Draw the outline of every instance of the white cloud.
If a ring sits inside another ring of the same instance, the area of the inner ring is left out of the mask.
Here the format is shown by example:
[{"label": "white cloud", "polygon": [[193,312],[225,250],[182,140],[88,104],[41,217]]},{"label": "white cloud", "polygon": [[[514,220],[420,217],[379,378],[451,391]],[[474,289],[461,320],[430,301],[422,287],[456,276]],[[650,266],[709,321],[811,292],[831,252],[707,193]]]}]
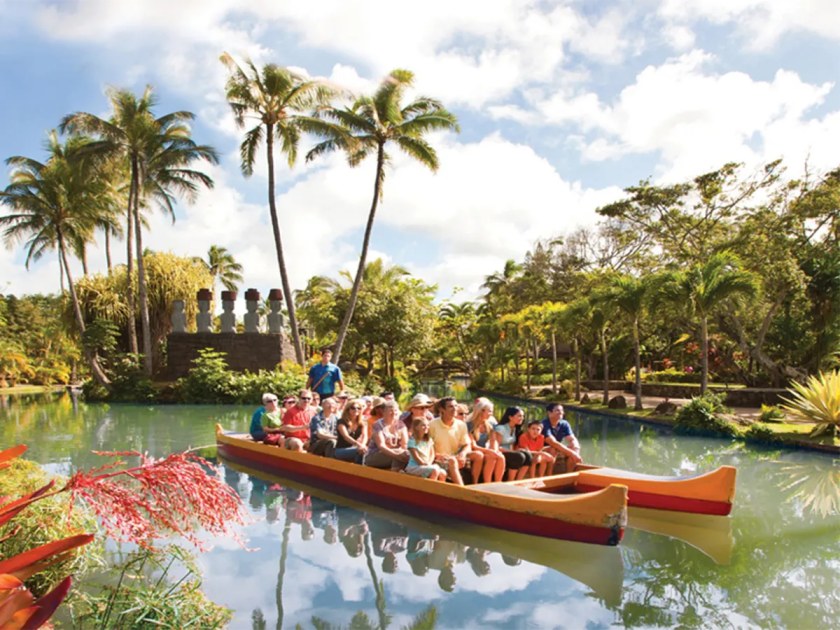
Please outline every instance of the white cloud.
[{"label": "white cloud", "polygon": [[[779,157],[780,153],[801,153],[795,148],[803,144],[801,133],[805,128],[830,126],[829,118],[821,122],[805,118],[810,110],[822,103],[834,86],[829,83],[814,85],[804,82],[794,71],[778,70],[771,81],[759,81],[742,72],[714,73],[714,56],[699,50],[695,50],[657,66],[648,66],[637,75],[634,83],[623,88],[613,102],[605,103],[592,91],[570,95],[560,93],[535,104],[547,122],[573,126],[590,133],[590,139],[582,141],[582,155],[587,160],[600,161],[632,154],[657,152],[661,155],[660,175],[670,178],[689,177],[728,161],[758,162]],[[821,156],[830,154],[831,134],[810,133],[810,148]],[[818,166],[826,168],[832,165],[821,162]]]},{"label": "white cloud", "polygon": [[663,0],[659,12],[665,19],[679,24],[696,20],[707,20],[714,23],[732,23],[742,33],[747,46],[758,49],[767,49],[786,33],[801,31],[812,33],[828,39],[840,40],[840,13],[835,0],[798,0],[794,2],[785,0],[695,0],[691,2],[680,0]]}]

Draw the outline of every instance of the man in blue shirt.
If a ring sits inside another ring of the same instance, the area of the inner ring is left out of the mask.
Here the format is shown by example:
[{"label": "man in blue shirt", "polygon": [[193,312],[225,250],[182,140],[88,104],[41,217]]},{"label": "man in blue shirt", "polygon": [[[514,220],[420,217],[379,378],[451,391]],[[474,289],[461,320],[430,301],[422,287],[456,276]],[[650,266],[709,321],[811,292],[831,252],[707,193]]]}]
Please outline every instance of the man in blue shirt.
[{"label": "man in blue shirt", "polygon": [[314,365],[309,371],[306,388],[311,390],[317,392],[322,400],[334,396],[336,384],[343,393],[344,389],[344,385],[340,368],[336,365],[330,362],[332,355],[332,351],[328,348],[323,348],[321,362]]},{"label": "man in blue shirt", "polygon": [[563,419],[564,410],[561,404],[553,402],[546,406],[547,416],[542,422],[542,433],[546,440],[546,449],[557,458],[557,463],[565,462],[566,473],[573,471],[577,463],[582,461],[580,454],[580,446],[569,423]]}]

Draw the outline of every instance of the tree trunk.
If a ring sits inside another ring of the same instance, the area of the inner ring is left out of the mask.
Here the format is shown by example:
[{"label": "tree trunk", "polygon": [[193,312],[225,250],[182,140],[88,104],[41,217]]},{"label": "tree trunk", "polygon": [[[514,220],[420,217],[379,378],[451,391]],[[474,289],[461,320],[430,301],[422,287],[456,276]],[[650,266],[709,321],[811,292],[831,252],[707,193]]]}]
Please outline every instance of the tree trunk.
[{"label": "tree trunk", "polygon": [[575,356],[576,369],[575,374],[575,400],[580,402],[581,396],[581,383],[582,361],[580,354],[580,345],[576,337],[573,340],[573,348]]},{"label": "tree trunk", "polygon": [[601,329],[599,336],[600,336],[601,347],[603,356],[603,399],[602,401],[604,405],[608,405],[609,401],[609,364],[608,349],[606,333],[606,329]]},{"label": "tree trunk", "polygon": [[525,355],[526,385],[526,391],[530,395],[531,383],[531,351],[530,344],[526,338],[525,345]]},{"label": "tree trunk", "polygon": [[552,329],[551,333],[552,355],[552,393],[556,395],[557,393],[557,368],[558,366],[557,351],[556,334]]},{"label": "tree trunk", "polygon": [[[70,296],[77,325],[82,336],[84,335],[86,328],[69,266],[68,267],[66,252],[62,234],[59,232],[57,236],[61,263],[65,270]],[[99,364],[96,352],[92,352],[82,343],[83,352],[90,366],[92,374],[97,382],[107,389],[110,389],[110,381]]]},{"label": "tree trunk", "polygon": [[708,386],[708,322],[707,318],[704,314],[701,318],[701,385],[700,394],[702,395],[706,393]]},{"label": "tree trunk", "polygon": [[139,353],[136,325],[135,304],[135,297],[133,283],[133,236],[134,232],[133,211],[134,199],[137,195],[136,186],[136,173],[134,167],[132,167],[127,214],[126,236],[127,258],[127,281],[126,298],[129,316],[128,317],[128,326],[129,348],[130,353],[135,354]]},{"label": "tree trunk", "polygon": [[641,373],[640,339],[639,331],[638,318],[635,318],[633,322],[633,336],[635,360],[635,399],[634,410],[642,410]]},{"label": "tree trunk", "polygon": [[105,248],[106,260],[107,272],[110,277],[112,270],[111,246],[110,237],[111,229],[106,226],[104,231],[105,241]]},{"label": "tree trunk", "polygon": [[376,175],[373,198],[363,238],[363,242],[356,274],[354,280],[346,312],[340,327],[334,353],[334,362],[338,363],[343,344],[354,312],[362,282],[373,224],[379,201],[381,196],[385,159],[384,144],[380,144],[377,153]]},{"label": "tree trunk", "polygon": [[[276,207],[275,194],[275,181],[273,156],[274,124],[266,124],[266,139],[268,170],[268,197],[272,227],[276,250],[278,263],[289,320],[294,348],[297,362],[303,366],[305,361],[299,333],[294,301],[287,273]],[[336,350],[334,361],[338,363],[338,354]]]},{"label": "tree trunk", "polygon": [[89,276],[89,272],[87,256],[87,248],[85,244],[82,244],[80,254],[80,260],[82,265],[83,275],[85,277]]},{"label": "tree trunk", "polygon": [[139,304],[143,342],[143,364],[145,373],[150,379],[153,373],[152,340],[151,335],[145,267],[142,239],[142,228],[140,220],[139,200],[140,180],[139,168],[135,168],[134,172],[136,177],[135,188],[137,192],[134,197],[133,215],[135,228],[135,238],[137,261]]}]

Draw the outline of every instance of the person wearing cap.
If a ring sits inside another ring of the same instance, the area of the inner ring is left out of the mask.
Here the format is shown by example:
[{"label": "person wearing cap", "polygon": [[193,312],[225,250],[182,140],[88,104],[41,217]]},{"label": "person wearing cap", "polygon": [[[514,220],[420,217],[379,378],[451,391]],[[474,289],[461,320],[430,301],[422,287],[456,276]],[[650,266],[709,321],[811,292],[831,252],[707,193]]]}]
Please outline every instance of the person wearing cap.
[{"label": "person wearing cap", "polygon": [[272,393],[264,393],[261,400],[262,406],[254,412],[252,416],[249,433],[254,441],[263,442],[270,444],[278,444],[284,437],[282,432],[279,427],[282,425],[281,418],[281,414],[278,408],[278,397]]},{"label": "person wearing cap", "polygon": [[334,397],[336,401],[337,405],[336,413],[340,416],[343,412],[346,405],[350,397],[349,393],[347,391],[343,391]]},{"label": "person wearing cap", "polygon": [[322,400],[328,397],[334,396],[337,384],[340,392],[344,392],[344,384],[341,371],[339,367],[331,362],[332,352],[329,348],[325,347],[322,351],[321,361],[310,368],[305,388],[317,392]]},{"label": "person wearing cap", "polygon": [[430,423],[429,433],[435,445],[436,461],[448,469],[450,480],[459,485],[465,485],[460,470],[464,468],[469,460],[472,479],[476,482],[481,481],[481,472],[484,462],[484,454],[480,451],[472,450],[467,427],[465,422],[455,417],[458,405],[457,401],[452,397],[448,396],[442,398],[437,402],[440,416]]},{"label": "person wearing cap", "polygon": [[285,438],[282,443],[284,447],[290,450],[303,451],[309,442],[310,435],[309,428],[313,410],[310,404],[312,396],[308,388],[300,391],[296,404],[284,412],[281,426],[279,427]]}]

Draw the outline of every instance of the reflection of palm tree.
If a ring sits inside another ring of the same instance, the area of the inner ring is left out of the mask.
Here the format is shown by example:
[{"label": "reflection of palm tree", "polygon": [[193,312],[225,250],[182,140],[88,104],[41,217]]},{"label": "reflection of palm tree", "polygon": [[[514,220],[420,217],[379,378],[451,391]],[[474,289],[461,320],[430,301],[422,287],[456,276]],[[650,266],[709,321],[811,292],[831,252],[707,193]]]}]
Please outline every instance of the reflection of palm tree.
[{"label": "reflection of palm tree", "polygon": [[282,535],[280,564],[276,589],[276,599],[278,615],[276,629],[282,630],[283,624],[284,613],[282,597],[283,585],[288,554],[288,548],[291,526],[291,521],[287,512],[285,515],[284,527]]},{"label": "reflection of palm tree", "polygon": [[808,510],[822,517],[840,514],[840,469],[837,465],[837,460],[833,460],[829,466],[816,465],[809,463],[808,465],[786,464],[782,466],[786,481],[779,485],[782,492],[789,492],[787,501],[794,502],[799,502],[804,510]]},{"label": "reflection of palm tree", "polygon": [[386,603],[384,587],[384,582],[378,579],[376,573],[373,560],[371,546],[371,536],[368,530],[364,536],[364,548],[367,565],[371,578],[375,594],[376,607],[378,612],[379,620],[379,628],[384,630],[390,623],[391,618],[386,611]]}]

